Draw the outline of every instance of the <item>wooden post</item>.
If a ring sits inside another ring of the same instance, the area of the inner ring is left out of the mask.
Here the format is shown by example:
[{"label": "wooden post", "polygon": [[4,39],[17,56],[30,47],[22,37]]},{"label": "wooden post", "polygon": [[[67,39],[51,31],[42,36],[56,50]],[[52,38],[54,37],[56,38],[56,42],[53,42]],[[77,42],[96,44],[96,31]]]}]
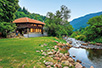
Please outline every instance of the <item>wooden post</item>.
[{"label": "wooden post", "polygon": [[43,35],[43,26],[42,24],[41,32]]},{"label": "wooden post", "polygon": [[27,28],[27,35],[29,39],[29,28]]}]

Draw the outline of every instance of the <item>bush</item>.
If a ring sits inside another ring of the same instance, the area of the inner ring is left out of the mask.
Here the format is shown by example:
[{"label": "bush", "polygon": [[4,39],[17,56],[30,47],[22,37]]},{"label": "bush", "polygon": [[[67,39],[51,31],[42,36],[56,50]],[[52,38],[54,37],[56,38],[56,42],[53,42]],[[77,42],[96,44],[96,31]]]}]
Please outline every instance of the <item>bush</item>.
[{"label": "bush", "polygon": [[86,40],[86,36],[84,35],[79,35],[75,36],[75,39],[81,40],[85,41]]}]

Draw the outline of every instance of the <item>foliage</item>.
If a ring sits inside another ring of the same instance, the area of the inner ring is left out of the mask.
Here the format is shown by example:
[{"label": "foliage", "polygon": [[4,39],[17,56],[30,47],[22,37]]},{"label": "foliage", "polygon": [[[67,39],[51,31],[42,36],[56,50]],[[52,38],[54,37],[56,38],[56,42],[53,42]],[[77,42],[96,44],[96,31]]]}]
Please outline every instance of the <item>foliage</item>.
[{"label": "foliage", "polygon": [[10,32],[14,31],[16,29],[16,25],[12,23],[8,22],[1,22],[0,25],[0,32],[1,32],[3,37],[7,37],[5,36]]},{"label": "foliage", "polygon": [[[78,34],[79,35],[75,34],[75,32],[71,35],[71,37],[75,37],[74,38],[86,41],[93,41],[100,42],[100,40],[98,40],[101,36],[102,38],[102,15],[98,16],[97,16],[90,19],[89,20],[87,23],[90,25],[85,28],[81,28],[80,30],[76,31],[76,32],[80,33]],[[81,37],[81,38],[80,39],[80,37]],[[98,38],[98,39],[97,40],[97,38]]]},{"label": "foliage", "polygon": [[0,0],[0,22],[12,22],[13,21],[15,16],[15,12],[16,12],[19,6],[18,5],[18,0]]},{"label": "foliage", "polygon": [[97,37],[99,38],[95,38],[94,40],[91,41],[93,42],[102,43],[102,37]]},{"label": "foliage", "polygon": [[14,30],[16,27],[16,25],[11,23],[14,19],[15,15],[15,13],[17,10],[19,6],[18,5],[18,0],[0,0],[0,32],[1,32],[3,37],[7,37],[5,36],[10,32],[14,31]]},{"label": "foliage", "polygon": [[46,26],[46,31],[47,31],[49,36],[55,36],[60,37],[62,35],[70,35],[72,32],[73,28],[72,27],[67,20],[69,19],[70,15],[69,16],[70,10],[68,10],[68,8],[66,6],[62,5],[61,8],[62,9],[55,12],[57,13],[54,14],[50,12],[48,12],[46,18],[47,16],[46,22],[45,20]]},{"label": "foliage", "polygon": [[22,8],[24,9],[20,8],[19,8],[17,12],[15,14],[16,17],[14,18],[17,19],[22,17],[26,17],[37,20],[44,22],[46,17],[39,14],[31,13],[24,7]]}]

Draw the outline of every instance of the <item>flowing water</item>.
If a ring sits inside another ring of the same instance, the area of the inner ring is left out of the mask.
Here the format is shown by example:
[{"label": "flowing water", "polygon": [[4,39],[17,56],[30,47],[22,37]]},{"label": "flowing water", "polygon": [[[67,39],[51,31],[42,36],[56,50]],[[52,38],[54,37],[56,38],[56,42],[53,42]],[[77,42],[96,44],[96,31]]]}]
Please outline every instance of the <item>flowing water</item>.
[{"label": "flowing water", "polygon": [[102,68],[102,49],[89,49],[75,48],[76,47],[80,47],[81,45],[81,43],[85,43],[85,42],[77,40],[76,40],[73,38],[69,38],[66,40],[67,42],[72,41],[72,45],[75,47],[73,47],[68,50],[70,54],[70,56],[76,56],[75,58],[73,57],[73,59],[77,60],[77,59],[82,61],[82,63],[81,64],[87,68],[90,68],[90,66],[94,66],[94,68]]}]

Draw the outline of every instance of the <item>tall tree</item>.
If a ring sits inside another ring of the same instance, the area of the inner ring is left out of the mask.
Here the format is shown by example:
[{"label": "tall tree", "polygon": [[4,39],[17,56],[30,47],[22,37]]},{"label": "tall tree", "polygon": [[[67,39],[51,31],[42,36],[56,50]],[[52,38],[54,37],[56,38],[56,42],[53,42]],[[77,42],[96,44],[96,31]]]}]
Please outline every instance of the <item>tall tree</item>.
[{"label": "tall tree", "polygon": [[0,0],[0,32],[1,32],[3,37],[6,37],[7,33],[12,32],[16,27],[16,25],[12,23],[10,23],[14,20],[15,16],[15,13],[19,7],[18,2],[18,0]]},{"label": "tall tree", "polygon": [[12,22],[13,21],[15,16],[15,12],[16,12],[19,6],[18,5],[18,0],[0,0],[0,22],[4,22],[2,21],[8,22]]},{"label": "tall tree", "polygon": [[61,8],[62,9],[55,12],[57,13],[54,14],[50,12],[48,12],[46,18],[47,16],[46,22],[45,20],[46,25],[46,29],[48,33],[49,36],[54,36],[61,37],[59,36],[66,34],[64,35],[69,35],[73,32],[73,28],[68,21],[68,20],[70,17],[69,12],[70,14],[70,11],[66,6],[62,5]]}]

